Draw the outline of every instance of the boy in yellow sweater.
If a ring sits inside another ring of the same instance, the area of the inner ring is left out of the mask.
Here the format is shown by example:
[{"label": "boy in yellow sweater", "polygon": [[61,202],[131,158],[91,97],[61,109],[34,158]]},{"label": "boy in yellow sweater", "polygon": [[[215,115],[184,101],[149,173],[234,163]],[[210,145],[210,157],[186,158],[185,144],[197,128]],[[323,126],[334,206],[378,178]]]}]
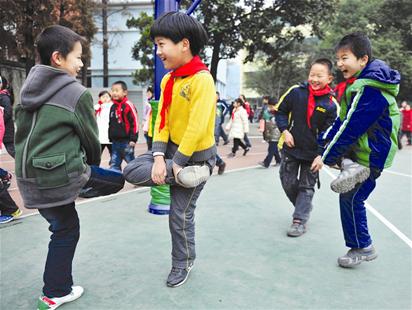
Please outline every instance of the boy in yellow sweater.
[{"label": "boy in yellow sweater", "polygon": [[154,133],[152,151],[140,156],[128,164],[124,171],[126,180],[136,185],[151,186],[163,184],[170,184],[171,203],[169,218],[169,225],[172,242],[172,268],[167,280],[167,286],[172,287],[180,286],[186,281],[195,259],[195,233],[194,212],[197,200],[215,164],[216,158],[216,150],[214,136],[215,117],[216,109],[214,81],[207,68],[203,63],[198,55],[206,43],[207,35],[202,25],[195,19],[183,13],[177,12],[169,12],[157,19],[151,29],[151,36],[157,46],[157,56],[161,58],[165,68],[171,70],[163,79],[161,83],[161,95]]}]

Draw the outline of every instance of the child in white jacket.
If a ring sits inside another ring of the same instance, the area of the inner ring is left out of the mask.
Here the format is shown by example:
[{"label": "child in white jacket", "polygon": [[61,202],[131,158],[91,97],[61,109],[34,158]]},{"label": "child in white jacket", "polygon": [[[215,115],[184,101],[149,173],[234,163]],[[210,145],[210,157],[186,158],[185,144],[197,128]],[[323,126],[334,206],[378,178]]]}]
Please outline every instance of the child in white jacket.
[{"label": "child in white jacket", "polygon": [[244,149],[243,156],[245,156],[250,149],[250,148],[245,145],[242,141],[244,137],[245,133],[249,133],[249,128],[248,115],[244,107],[244,104],[239,98],[234,101],[232,114],[230,122],[226,125],[226,130],[229,130],[229,137],[233,139],[233,145],[232,152],[227,157],[234,157],[240,145]]}]

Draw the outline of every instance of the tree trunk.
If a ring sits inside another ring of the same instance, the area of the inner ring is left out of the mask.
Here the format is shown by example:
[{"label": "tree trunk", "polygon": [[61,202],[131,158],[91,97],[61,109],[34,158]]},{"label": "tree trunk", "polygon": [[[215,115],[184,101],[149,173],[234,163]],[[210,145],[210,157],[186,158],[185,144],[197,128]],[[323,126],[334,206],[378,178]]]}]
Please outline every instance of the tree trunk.
[{"label": "tree trunk", "polygon": [[102,0],[102,15],[103,23],[102,27],[103,33],[103,87],[108,87],[108,48],[109,48],[108,44],[107,23],[107,0]]},{"label": "tree trunk", "polygon": [[220,59],[220,53],[221,39],[219,38],[214,38],[216,39],[214,44],[213,47],[213,51],[212,55],[210,71],[213,78],[216,83],[217,80],[217,72],[218,66]]},{"label": "tree trunk", "polygon": [[25,58],[26,72],[26,76],[29,74],[30,70],[35,64],[35,52],[33,32],[33,21],[32,17],[34,13],[34,10],[32,1],[26,1],[25,14],[24,40],[25,48],[26,60]]}]

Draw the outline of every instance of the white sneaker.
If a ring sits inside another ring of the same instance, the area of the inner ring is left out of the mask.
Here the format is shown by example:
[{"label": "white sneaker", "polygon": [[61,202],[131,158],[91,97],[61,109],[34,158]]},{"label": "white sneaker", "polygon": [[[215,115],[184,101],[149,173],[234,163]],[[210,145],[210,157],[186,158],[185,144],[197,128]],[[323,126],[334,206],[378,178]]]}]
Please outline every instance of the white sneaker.
[{"label": "white sneaker", "polygon": [[342,162],[342,167],[341,172],[335,180],[331,182],[330,186],[333,191],[339,193],[344,193],[348,192],[354,188],[358,183],[362,183],[369,177],[370,173],[370,169],[355,162],[349,159],[345,158]]},{"label": "white sneaker", "polygon": [[195,166],[189,166],[185,167],[179,171],[175,179],[178,184],[184,187],[188,188],[192,188],[197,186],[206,181],[207,181],[210,176],[210,170],[208,166],[207,165],[199,166]]},{"label": "white sneaker", "polygon": [[65,296],[61,297],[47,298],[49,297],[44,296],[40,296],[39,299],[38,303],[37,310],[52,310],[57,308],[65,303],[71,302],[81,297],[84,291],[84,289],[80,286],[73,286],[72,289],[71,293]]}]

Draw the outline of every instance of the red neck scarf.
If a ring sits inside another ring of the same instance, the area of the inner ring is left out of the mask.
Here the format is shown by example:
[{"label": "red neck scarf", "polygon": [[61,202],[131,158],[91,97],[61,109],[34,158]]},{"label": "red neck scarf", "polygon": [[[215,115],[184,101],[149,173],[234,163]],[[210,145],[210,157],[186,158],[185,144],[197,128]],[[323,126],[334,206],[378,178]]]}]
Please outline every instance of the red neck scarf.
[{"label": "red neck scarf", "polygon": [[4,94],[10,96],[10,92],[6,89],[2,89],[1,91],[0,89],[0,94]]},{"label": "red neck scarf", "polygon": [[337,85],[334,90],[337,96],[337,101],[340,103],[343,95],[347,86],[353,84],[356,79],[355,77],[352,77],[338,84]]},{"label": "red neck scarf", "polygon": [[307,123],[310,129],[311,125],[310,120],[313,114],[315,107],[316,103],[315,101],[315,97],[323,96],[324,95],[329,94],[333,91],[332,90],[329,85],[326,85],[323,89],[319,90],[313,90],[312,86],[309,84],[308,88],[309,92],[308,104],[307,111]]},{"label": "red neck scarf", "polygon": [[192,59],[191,61],[184,65],[171,72],[168,80],[165,87],[163,97],[163,103],[162,108],[160,113],[161,119],[159,130],[159,132],[164,128],[166,120],[166,113],[172,101],[173,88],[175,79],[177,77],[188,76],[193,75],[200,71],[208,70],[207,66],[201,61],[200,57],[196,55]]},{"label": "red neck scarf", "polygon": [[98,101],[99,107],[95,112],[96,116],[99,116],[102,110],[101,105],[104,103],[100,100]]},{"label": "red neck scarf", "polygon": [[129,99],[125,96],[121,101],[113,99],[113,104],[117,105],[116,106],[116,115],[119,123],[122,123],[122,113],[121,109],[122,105],[126,103],[128,100]]}]

